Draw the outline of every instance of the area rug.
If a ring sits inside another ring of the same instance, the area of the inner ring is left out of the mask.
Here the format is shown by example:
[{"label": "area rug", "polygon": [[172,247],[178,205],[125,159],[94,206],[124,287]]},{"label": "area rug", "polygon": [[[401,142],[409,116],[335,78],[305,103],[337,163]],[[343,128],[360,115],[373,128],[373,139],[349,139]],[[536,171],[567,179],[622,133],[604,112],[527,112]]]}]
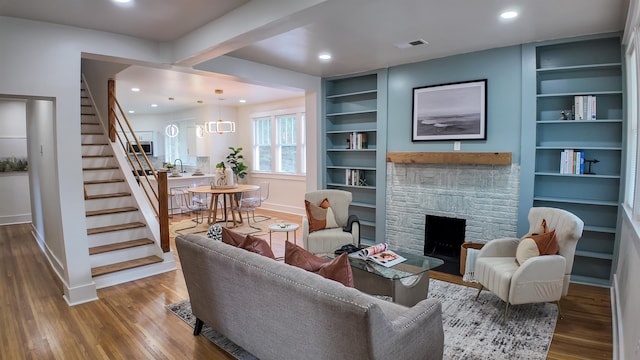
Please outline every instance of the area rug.
[{"label": "area rug", "polygon": [[[435,298],[442,301],[444,337],[444,359],[545,359],[553,336],[558,312],[555,304],[542,303],[510,306],[507,323],[502,325],[502,315],[504,311],[504,302],[488,291],[482,291],[478,301],[474,301],[477,291],[476,289],[433,279],[430,279],[429,298]],[[202,332],[205,337],[238,359],[255,359],[255,357],[210,328],[205,324]],[[192,315],[189,300],[184,300],[175,304],[168,305],[167,308],[191,326],[195,325],[195,317]]]},{"label": "area rug", "polygon": [[[170,237],[175,237],[181,234],[205,234],[210,225],[207,222],[206,215],[203,223],[197,223],[191,219],[187,219],[171,223],[169,228],[170,230]],[[266,235],[270,232],[268,226],[275,223],[284,222],[281,219],[273,218],[267,220],[255,222],[251,218],[251,225],[259,229],[255,229],[250,227],[247,222],[246,218],[244,218],[243,223],[238,226],[232,228],[234,232],[237,232],[245,235],[250,234],[257,236]],[[223,226],[231,228],[232,223],[230,220],[228,223],[222,222],[218,223]],[[255,218],[259,218],[257,214]]]}]

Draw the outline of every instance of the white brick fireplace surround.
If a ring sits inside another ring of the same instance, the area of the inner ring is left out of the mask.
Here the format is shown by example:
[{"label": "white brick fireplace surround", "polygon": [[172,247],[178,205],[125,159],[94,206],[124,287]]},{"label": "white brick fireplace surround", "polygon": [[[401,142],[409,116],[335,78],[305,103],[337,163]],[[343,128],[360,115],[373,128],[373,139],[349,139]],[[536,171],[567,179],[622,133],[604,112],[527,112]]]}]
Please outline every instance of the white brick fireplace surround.
[{"label": "white brick fireplace surround", "polygon": [[393,247],[421,255],[424,249],[425,221],[425,214],[466,219],[465,241],[482,242],[501,237],[515,237],[517,232],[519,182],[520,168],[518,164],[504,165],[423,164],[412,164],[387,162],[386,223],[387,242]]}]

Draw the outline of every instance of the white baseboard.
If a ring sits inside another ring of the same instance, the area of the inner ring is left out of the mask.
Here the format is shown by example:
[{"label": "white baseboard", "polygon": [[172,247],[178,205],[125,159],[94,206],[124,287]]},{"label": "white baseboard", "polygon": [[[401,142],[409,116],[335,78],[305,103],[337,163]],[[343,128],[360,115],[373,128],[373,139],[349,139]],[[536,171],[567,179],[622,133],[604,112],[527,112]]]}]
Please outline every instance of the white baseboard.
[{"label": "white baseboard", "polygon": [[305,209],[300,207],[291,206],[285,205],[280,205],[266,202],[262,204],[260,208],[265,210],[269,210],[281,212],[296,215],[302,216],[305,215]]},{"label": "white baseboard", "polygon": [[618,320],[621,319],[620,306],[619,300],[620,298],[617,274],[614,274],[613,279],[613,286],[610,291],[610,297],[612,321],[612,348],[613,346],[612,357],[613,360],[624,360],[624,342],[622,322]]},{"label": "white baseboard", "polygon": [[26,214],[22,214],[6,216],[0,216],[0,225],[11,225],[18,224],[29,223],[32,221],[32,217],[30,213]]}]

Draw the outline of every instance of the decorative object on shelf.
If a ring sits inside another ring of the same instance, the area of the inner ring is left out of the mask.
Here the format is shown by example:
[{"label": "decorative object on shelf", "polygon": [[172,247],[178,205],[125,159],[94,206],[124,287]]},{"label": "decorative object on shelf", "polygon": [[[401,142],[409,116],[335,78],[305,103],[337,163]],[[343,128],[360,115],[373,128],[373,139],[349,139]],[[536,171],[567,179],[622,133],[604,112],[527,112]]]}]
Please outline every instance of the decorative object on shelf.
[{"label": "decorative object on shelf", "polygon": [[234,181],[234,177],[231,168],[227,168],[224,162],[219,162],[221,163],[216,164],[216,169],[214,179],[211,183],[211,189],[218,188],[233,188],[237,187],[237,183]]},{"label": "decorative object on shelf", "polygon": [[[231,132],[235,132],[235,122],[229,121],[223,121],[221,113],[222,108],[219,102],[225,99],[218,97],[219,117],[218,121],[210,121],[205,124],[205,131],[208,133],[213,133],[222,134]],[[222,89],[216,89],[215,92],[218,95],[224,94]]]},{"label": "decorative object on shelf", "polygon": [[167,126],[165,129],[165,133],[168,137],[172,138],[177,136],[179,133],[179,129],[177,125],[172,123],[172,124],[167,125]]},{"label": "decorative object on shelf", "polygon": [[561,115],[560,120],[573,120],[573,114],[572,110],[563,110],[562,112],[561,110]]},{"label": "decorative object on shelf", "polygon": [[0,172],[24,172],[28,171],[28,160],[25,158],[21,158],[11,157],[9,158],[4,158],[0,159]]},{"label": "decorative object on shelf", "polygon": [[487,111],[486,94],[487,79],[473,81],[436,85],[414,88],[413,95],[412,141],[467,139],[486,139],[486,115]]},{"label": "decorative object on shelf", "polygon": [[600,161],[594,158],[590,160],[586,159],[583,161],[587,164],[586,169],[585,173],[583,174],[594,175],[597,173],[591,171],[591,165],[600,162]]}]

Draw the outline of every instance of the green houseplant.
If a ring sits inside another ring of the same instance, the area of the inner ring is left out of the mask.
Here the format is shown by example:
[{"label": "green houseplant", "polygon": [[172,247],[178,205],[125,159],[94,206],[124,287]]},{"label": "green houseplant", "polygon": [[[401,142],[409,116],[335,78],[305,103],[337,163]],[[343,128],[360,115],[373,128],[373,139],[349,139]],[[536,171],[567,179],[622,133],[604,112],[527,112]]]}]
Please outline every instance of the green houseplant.
[{"label": "green houseplant", "polygon": [[[230,154],[226,156],[226,160],[230,167],[231,167],[232,171],[237,178],[242,179],[248,174],[248,167],[243,161],[243,156],[239,153],[244,149],[241,147],[233,148],[235,147],[229,147],[229,150],[231,150]],[[222,162],[222,168],[224,165]],[[215,166],[218,167],[219,164]]]}]

